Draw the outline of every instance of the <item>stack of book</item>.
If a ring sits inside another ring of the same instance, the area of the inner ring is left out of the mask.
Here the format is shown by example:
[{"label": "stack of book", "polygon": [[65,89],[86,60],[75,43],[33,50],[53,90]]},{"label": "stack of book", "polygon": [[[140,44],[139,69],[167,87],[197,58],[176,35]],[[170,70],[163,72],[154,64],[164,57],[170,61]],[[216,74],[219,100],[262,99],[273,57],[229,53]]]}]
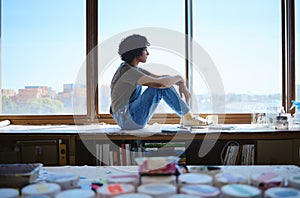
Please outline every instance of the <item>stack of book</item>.
[{"label": "stack of book", "polygon": [[231,144],[227,146],[227,148],[224,160],[224,165],[239,165],[237,164],[246,165],[254,165],[254,144],[249,144],[239,145]]},{"label": "stack of book", "polygon": [[179,163],[185,163],[185,142],[167,142],[169,143],[161,142],[148,142],[137,146],[134,144],[127,143],[123,143],[118,146],[115,145],[113,146],[107,143],[100,144],[96,144],[95,148],[96,150],[96,165],[101,166],[121,166],[136,165],[135,158],[140,157],[148,157],[171,156],[175,156],[180,158]]},{"label": "stack of book", "polygon": [[254,165],[254,144],[244,144],[242,150],[241,165]]},{"label": "stack of book", "polygon": [[111,166],[116,166],[120,165],[122,166],[135,165],[135,158],[138,157],[142,157],[143,155],[143,148],[141,147],[132,146],[132,145],[128,143],[129,144],[122,144],[117,148],[113,147],[109,144],[96,144],[96,165],[100,166],[104,165]]}]

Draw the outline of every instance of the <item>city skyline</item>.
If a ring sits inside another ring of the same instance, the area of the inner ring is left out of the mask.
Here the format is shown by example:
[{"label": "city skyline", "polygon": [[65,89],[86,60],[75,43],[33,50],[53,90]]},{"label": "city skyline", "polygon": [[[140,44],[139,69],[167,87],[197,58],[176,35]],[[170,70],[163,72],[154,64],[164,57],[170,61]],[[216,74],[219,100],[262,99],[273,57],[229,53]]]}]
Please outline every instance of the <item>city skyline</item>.
[{"label": "city skyline", "polygon": [[[86,54],[85,44],[86,40],[85,25],[85,1],[74,1],[70,0],[62,1],[56,0],[35,2],[31,0],[21,1],[9,0],[11,1],[2,1],[1,45],[2,49],[1,72],[2,88],[16,90],[24,85],[37,85],[41,84],[52,87],[57,91],[61,91],[63,81],[72,82],[80,72],[80,67],[84,65]],[[205,48],[215,62],[222,77],[226,93],[238,93],[247,92],[255,94],[276,93],[281,88],[279,83],[280,77],[280,50],[277,45],[281,43],[280,38],[280,1],[271,0],[246,2],[242,4],[235,0],[216,3],[209,1],[195,1],[194,9],[200,9],[202,12],[195,12],[194,29],[195,40]],[[170,0],[160,1],[146,1],[142,4],[134,0],[130,2],[115,0],[113,1],[100,1],[99,12],[99,44],[120,33],[137,28],[148,27],[158,27],[167,28],[184,34],[184,16],[183,1],[174,1]],[[174,67],[185,67],[167,58],[159,56],[156,52],[150,51],[149,61],[168,65]],[[112,16],[133,5],[138,6],[137,13],[130,13],[118,20],[111,20]],[[296,20],[296,52],[299,48],[299,20]],[[143,14],[145,6],[150,11],[156,9],[156,15],[150,16]],[[298,9],[300,4],[296,0],[296,19],[300,18]],[[137,15],[142,16],[131,22],[130,18]],[[112,71],[120,64],[116,63],[114,67],[108,69]],[[269,76],[268,80],[263,81],[263,76]],[[296,64],[299,64],[298,57],[296,53]],[[65,14],[65,8],[69,10],[68,15]],[[113,49],[117,59],[117,49]],[[170,17],[161,17],[162,13]],[[300,76],[298,68],[296,76]],[[218,34],[221,29],[224,34]],[[165,8],[172,8],[166,12]],[[296,78],[299,84],[300,78]]]},{"label": "city skyline", "polygon": [[[20,113],[18,108],[22,107],[24,109],[27,105],[32,106],[32,102],[35,103],[34,109],[39,109],[38,113],[46,114],[50,112],[51,114],[55,110],[43,110],[43,108],[48,108],[47,103],[52,103],[50,100],[42,102],[47,98],[49,98],[56,103],[49,105],[55,105],[56,113],[71,113],[74,111],[73,106],[80,106],[80,113],[84,113],[86,106],[86,85],[64,84],[63,92],[56,92],[51,87],[43,86],[26,86],[18,92],[11,90],[3,89],[1,90],[2,96],[2,108],[7,111],[3,111],[9,114],[8,108],[11,108],[12,101],[16,104],[15,109],[9,109],[12,112]],[[281,106],[281,94],[252,95],[250,94],[238,94],[233,93],[225,95],[225,111],[228,113],[245,113],[260,109],[265,109],[268,107]],[[213,105],[211,102],[211,94],[204,94],[202,95],[196,95],[192,96],[196,106],[192,105],[193,111],[197,113],[211,113]],[[109,85],[101,85],[99,92],[99,113],[108,113],[109,111],[110,100],[109,93]],[[171,110],[162,102],[158,111],[160,113],[168,112]],[[30,113],[35,114],[35,112],[25,109]],[[300,90],[300,84],[296,87]],[[61,104],[55,102],[60,100]]]}]

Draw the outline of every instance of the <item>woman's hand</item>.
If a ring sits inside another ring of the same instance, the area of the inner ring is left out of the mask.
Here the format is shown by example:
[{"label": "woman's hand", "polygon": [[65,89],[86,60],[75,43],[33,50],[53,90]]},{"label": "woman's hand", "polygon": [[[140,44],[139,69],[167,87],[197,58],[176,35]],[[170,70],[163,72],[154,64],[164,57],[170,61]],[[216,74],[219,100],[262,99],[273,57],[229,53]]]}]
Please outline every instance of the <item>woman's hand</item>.
[{"label": "woman's hand", "polygon": [[187,103],[188,104],[189,104],[190,98],[190,93],[188,89],[185,84],[186,83],[180,82],[176,84],[179,86],[179,91],[180,97],[183,97],[184,96]]}]

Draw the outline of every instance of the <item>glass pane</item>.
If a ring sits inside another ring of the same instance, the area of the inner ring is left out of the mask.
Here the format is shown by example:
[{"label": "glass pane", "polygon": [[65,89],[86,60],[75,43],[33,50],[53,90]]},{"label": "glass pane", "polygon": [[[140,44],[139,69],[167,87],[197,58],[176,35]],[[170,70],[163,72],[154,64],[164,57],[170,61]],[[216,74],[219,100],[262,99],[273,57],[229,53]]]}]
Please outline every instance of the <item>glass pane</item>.
[{"label": "glass pane", "polygon": [[[193,26],[195,42],[205,51],[212,60],[214,64],[208,65],[208,67],[215,67],[221,77],[225,95],[225,113],[249,113],[258,108],[263,109],[274,106],[281,106],[281,15],[280,0],[254,0],[250,1],[230,0],[225,1],[207,0],[193,1]],[[209,86],[205,75],[205,71],[193,71],[193,90],[197,98],[197,107],[193,107],[195,112],[208,113],[212,112],[211,105],[211,94],[214,88]],[[200,56],[194,50],[193,57]]]},{"label": "glass pane", "polygon": [[[119,44],[122,39],[132,34],[140,34],[146,36],[151,45],[148,49],[150,54],[146,62],[140,66],[156,74],[164,74],[179,73],[185,77],[185,64],[184,51],[185,47],[184,36],[184,1],[180,0],[147,0],[143,1],[133,0],[128,1],[120,0],[99,0],[99,62],[99,101],[99,113],[109,113],[110,97],[110,82],[114,73],[120,64],[121,60],[117,53]],[[162,102],[157,112],[163,113],[172,111]]]},{"label": "glass pane", "polygon": [[84,1],[65,0],[45,0],[41,1],[27,0],[20,1],[14,0],[4,0],[2,3],[1,17],[2,17],[1,29],[2,61],[1,60],[2,105],[1,114],[36,114],[40,115],[49,114],[73,114],[73,106],[81,106],[75,113],[85,114],[86,110],[86,82],[81,80],[79,85],[77,78],[81,67],[84,67],[85,51],[85,5]]}]

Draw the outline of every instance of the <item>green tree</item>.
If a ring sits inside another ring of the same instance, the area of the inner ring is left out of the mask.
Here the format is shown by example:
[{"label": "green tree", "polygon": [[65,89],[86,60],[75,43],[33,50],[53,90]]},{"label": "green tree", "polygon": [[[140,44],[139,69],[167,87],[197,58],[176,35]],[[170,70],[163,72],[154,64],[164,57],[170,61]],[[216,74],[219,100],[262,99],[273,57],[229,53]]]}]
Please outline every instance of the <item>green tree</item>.
[{"label": "green tree", "polygon": [[60,113],[64,111],[64,108],[63,103],[58,100],[47,97],[48,98],[34,99],[30,99],[26,105],[23,105],[22,112],[28,114],[55,114]]},{"label": "green tree", "polygon": [[17,104],[10,99],[10,98],[6,96],[2,96],[2,113],[5,114],[15,114],[17,111]]}]

